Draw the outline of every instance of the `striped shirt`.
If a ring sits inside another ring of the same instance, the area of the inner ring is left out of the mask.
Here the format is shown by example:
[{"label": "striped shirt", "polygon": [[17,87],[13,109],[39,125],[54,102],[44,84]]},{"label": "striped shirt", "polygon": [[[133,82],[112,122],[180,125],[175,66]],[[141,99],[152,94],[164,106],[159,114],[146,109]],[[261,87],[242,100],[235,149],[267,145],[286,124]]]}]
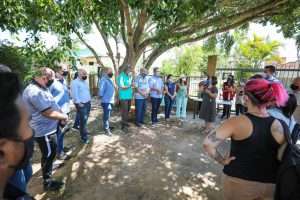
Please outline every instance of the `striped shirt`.
[{"label": "striped shirt", "polygon": [[[135,87],[139,89],[141,93],[146,94],[148,93],[148,83],[147,78],[144,78],[140,75],[138,75],[135,80],[134,83],[135,83]],[[145,99],[145,97],[144,97],[139,93],[135,90],[134,98],[137,99]]]}]

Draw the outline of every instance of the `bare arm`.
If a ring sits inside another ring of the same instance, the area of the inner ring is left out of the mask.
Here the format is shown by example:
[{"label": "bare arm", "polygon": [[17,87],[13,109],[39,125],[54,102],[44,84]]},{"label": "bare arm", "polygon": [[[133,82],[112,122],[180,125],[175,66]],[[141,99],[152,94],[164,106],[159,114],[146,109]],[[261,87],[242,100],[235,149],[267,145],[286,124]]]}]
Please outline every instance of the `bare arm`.
[{"label": "bare arm", "polygon": [[210,91],[206,89],[206,91],[208,94],[212,99],[216,99],[218,94],[219,93],[213,93]]},{"label": "bare arm", "polygon": [[228,121],[224,122],[221,126],[214,130],[205,138],[203,142],[203,146],[208,154],[219,163],[223,165],[228,165],[231,161],[235,159],[235,157],[229,157],[229,152],[227,152],[228,155],[226,156],[222,155],[219,149],[219,147],[227,138],[231,137],[232,133],[232,121],[231,123],[229,119]]},{"label": "bare arm", "polygon": [[275,120],[272,125],[271,128],[271,132],[274,138],[278,143],[282,145],[285,141],[284,130],[280,122],[281,121]]},{"label": "bare arm", "polygon": [[68,118],[69,117],[65,114],[59,113],[61,112],[53,111],[52,109],[48,109],[44,111],[41,114],[46,117],[51,119],[62,120],[67,120]]},{"label": "bare arm", "polygon": [[165,92],[168,96],[172,97],[172,96],[169,92],[168,88],[165,84],[164,89],[165,87]]}]

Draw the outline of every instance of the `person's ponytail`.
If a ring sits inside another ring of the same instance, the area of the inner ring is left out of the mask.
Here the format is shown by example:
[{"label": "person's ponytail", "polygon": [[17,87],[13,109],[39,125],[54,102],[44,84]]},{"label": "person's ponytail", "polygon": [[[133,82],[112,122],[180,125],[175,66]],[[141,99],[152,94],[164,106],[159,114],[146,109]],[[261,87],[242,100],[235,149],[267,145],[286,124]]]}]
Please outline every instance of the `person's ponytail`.
[{"label": "person's ponytail", "polygon": [[274,102],[278,107],[283,107],[286,103],[288,99],[288,95],[285,89],[281,83],[277,82],[275,82],[271,83],[264,79],[254,79],[249,81],[248,81],[244,89],[247,92],[251,94],[252,95],[250,95],[254,103],[255,101],[258,106],[260,106],[264,105],[270,102]]},{"label": "person's ponytail", "polygon": [[285,106],[286,103],[289,97],[285,89],[281,83],[277,82],[272,82],[268,84],[270,85],[269,86],[272,91],[273,91],[274,99],[275,102],[278,107],[282,107]]}]

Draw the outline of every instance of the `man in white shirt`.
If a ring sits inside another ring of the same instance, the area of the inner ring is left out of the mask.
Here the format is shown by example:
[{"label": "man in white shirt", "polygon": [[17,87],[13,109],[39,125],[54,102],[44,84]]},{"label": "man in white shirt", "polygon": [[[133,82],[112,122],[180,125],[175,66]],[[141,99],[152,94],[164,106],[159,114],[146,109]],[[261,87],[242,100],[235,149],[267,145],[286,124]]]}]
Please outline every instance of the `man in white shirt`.
[{"label": "man in white shirt", "polygon": [[80,118],[80,133],[82,141],[84,144],[88,144],[89,142],[87,128],[87,123],[91,106],[90,99],[91,101],[90,89],[89,84],[87,80],[87,73],[84,69],[80,69],[78,72],[78,78],[72,81],[71,84],[71,95],[73,99],[73,103],[75,104],[76,109],[79,114]]}]

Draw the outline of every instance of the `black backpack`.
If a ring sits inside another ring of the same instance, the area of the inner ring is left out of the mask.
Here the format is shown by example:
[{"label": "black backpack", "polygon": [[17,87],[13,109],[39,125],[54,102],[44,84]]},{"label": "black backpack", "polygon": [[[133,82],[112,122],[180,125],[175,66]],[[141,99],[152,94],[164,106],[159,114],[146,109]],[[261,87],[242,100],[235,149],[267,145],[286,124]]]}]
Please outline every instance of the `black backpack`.
[{"label": "black backpack", "polygon": [[300,130],[300,126],[297,122],[294,126],[294,127],[291,134],[291,138],[293,143],[296,144],[298,139],[299,139]]},{"label": "black backpack", "polygon": [[279,169],[277,173],[276,188],[275,196],[275,200],[300,200],[300,149],[293,143],[288,126],[283,121],[279,120],[283,126],[284,130],[285,137],[288,143],[286,148],[284,151],[282,159],[280,163]]}]

